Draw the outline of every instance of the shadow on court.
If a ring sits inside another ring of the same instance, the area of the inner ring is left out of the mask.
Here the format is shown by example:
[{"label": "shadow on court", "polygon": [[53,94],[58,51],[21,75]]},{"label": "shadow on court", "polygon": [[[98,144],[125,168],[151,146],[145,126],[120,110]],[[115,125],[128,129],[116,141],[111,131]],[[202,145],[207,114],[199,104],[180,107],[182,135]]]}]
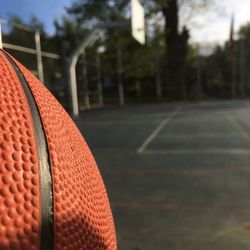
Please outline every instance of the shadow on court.
[{"label": "shadow on court", "polygon": [[246,101],[226,101],[224,102],[210,102],[195,104],[185,103],[130,106],[120,109],[91,111],[82,113],[77,123],[95,156],[103,176],[109,195],[116,225],[118,241],[118,250],[163,250],[167,249],[188,250],[241,250],[250,249],[250,102]]}]

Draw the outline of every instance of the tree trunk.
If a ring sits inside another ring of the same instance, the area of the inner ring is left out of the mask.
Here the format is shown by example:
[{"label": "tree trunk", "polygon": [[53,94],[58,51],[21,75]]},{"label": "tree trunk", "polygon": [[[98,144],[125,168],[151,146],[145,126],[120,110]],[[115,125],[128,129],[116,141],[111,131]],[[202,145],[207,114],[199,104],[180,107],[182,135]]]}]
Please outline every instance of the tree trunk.
[{"label": "tree trunk", "polygon": [[179,22],[178,15],[178,0],[167,0],[161,1],[162,11],[165,18],[165,32],[166,54],[166,74],[167,96],[170,98],[183,98],[185,91],[182,90],[185,88],[185,75],[186,61],[187,47],[187,43],[189,36],[188,30],[184,27],[182,32],[183,33],[179,34],[178,29]]}]

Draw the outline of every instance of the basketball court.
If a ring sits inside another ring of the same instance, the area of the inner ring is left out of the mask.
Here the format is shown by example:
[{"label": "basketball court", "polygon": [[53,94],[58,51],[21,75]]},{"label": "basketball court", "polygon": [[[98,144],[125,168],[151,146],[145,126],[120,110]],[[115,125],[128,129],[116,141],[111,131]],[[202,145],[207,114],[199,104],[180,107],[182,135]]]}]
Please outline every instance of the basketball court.
[{"label": "basketball court", "polygon": [[219,101],[217,102],[203,102],[198,104],[186,103],[141,105],[112,109],[88,111],[80,114],[77,123],[89,145],[98,163],[108,190],[117,230],[118,248],[122,250],[182,249],[191,250],[236,250],[247,249],[250,243],[250,200],[249,196],[250,178],[250,118],[249,113],[250,101]]}]

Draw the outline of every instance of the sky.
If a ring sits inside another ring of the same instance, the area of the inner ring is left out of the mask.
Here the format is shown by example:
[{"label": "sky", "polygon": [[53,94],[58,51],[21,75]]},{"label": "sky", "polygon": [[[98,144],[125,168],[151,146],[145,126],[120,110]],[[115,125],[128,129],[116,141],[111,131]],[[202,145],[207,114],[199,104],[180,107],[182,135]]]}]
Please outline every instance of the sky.
[{"label": "sky", "polygon": [[72,2],[72,0],[0,0],[1,4],[0,13],[0,18],[8,18],[9,15],[12,14],[20,16],[24,22],[28,22],[33,14],[35,16],[45,25],[45,29],[49,34],[53,34],[54,30],[53,22],[56,19],[60,20],[60,18],[65,12],[65,7],[70,5]]},{"label": "sky", "polygon": [[[217,43],[221,44],[229,38],[230,25],[232,13],[235,13],[235,30],[236,34],[241,25],[250,21],[250,0],[216,0],[216,5],[211,8],[207,13],[192,13],[193,18],[188,21],[188,26],[191,32],[191,41],[197,43],[208,44],[213,43],[211,44]],[[74,0],[0,0],[2,2],[0,10],[0,17],[7,18],[9,14],[14,14],[18,15],[27,23],[32,15],[37,16],[40,21],[44,23],[45,29],[49,34],[53,34],[54,30],[53,21],[56,19],[60,20],[60,18],[65,12],[65,6],[69,6]]]},{"label": "sky", "polygon": [[235,36],[237,36],[237,33],[241,25],[243,25],[250,21],[250,0],[217,0],[216,5],[211,7],[207,13],[203,13],[196,15],[190,23],[191,35],[192,39],[191,40],[197,43],[201,43],[205,44],[214,43],[221,44],[228,40],[230,35],[230,30],[232,17],[234,14],[234,28]]}]

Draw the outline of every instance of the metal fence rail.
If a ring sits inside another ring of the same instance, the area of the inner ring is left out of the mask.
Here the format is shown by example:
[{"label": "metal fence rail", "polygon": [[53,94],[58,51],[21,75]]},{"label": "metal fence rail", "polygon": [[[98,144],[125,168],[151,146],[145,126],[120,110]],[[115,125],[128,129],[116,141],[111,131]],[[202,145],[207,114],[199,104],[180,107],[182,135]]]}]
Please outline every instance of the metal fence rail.
[{"label": "metal fence rail", "polygon": [[[43,51],[41,49],[41,38],[40,40],[41,35],[39,30],[37,29],[33,29],[32,27],[21,24],[11,22],[5,19],[0,18],[0,48],[4,48],[13,50],[25,53],[36,55],[37,67],[37,71],[32,70],[32,72],[37,74],[40,81],[44,82],[43,60],[42,58],[45,57],[56,60],[60,59],[60,55],[54,53]],[[35,48],[31,48],[5,42],[4,41],[2,33],[2,26],[4,25],[8,25],[16,28],[25,32],[34,33]]]}]

